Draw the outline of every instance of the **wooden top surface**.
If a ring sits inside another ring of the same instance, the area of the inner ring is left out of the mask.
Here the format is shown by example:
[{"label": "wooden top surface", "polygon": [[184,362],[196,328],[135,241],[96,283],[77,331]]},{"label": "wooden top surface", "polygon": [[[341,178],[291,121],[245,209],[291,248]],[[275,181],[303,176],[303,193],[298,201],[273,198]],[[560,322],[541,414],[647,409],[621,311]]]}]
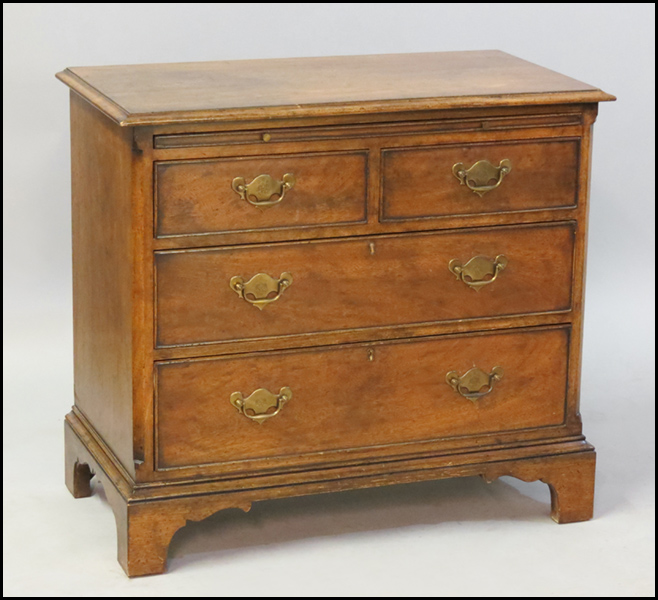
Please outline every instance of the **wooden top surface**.
[{"label": "wooden top surface", "polygon": [[144,125],[307,116],[331,116],[347,114],[487,106],[595,102],[615,99],[599,89],[497,50],[481,51],[254,60],[67,68],[56,76],[121,125]]}]

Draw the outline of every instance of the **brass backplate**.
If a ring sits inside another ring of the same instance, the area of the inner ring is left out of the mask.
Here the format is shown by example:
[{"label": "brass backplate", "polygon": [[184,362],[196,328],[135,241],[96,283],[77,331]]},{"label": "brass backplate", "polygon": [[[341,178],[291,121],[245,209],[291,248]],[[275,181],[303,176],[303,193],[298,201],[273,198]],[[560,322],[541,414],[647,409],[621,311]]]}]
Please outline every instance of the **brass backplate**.
[{"label": "brass backplate", "polygon": [[475,193],[481,197],[486,193],[496,188],[501,184],[504,177],[511,172],[512,168],[510,159],[502,159],[497,167],[487,160],[480,160],[466,170],[464,163],[457,163],[453,166],[452,171],[456,178],[460,181],[461,185],[465,185]]},{"label": "brass backplate", "polygon": [[292,390],[288,387],[282,387],[277,396],[264,388],[259,388],[245,398],[241,392],[235,392],[231,394],[230,401],[233,406],[246,417],[260,424],[273,417],[280,412],[284,404],[292,398]]},{"label": "brass backplate", "polygon": [[266,208],[279,203],[283,200],[286,192],[294,187],[296,180],[294,175],[290,173],[286,173],[280,182],[268,174],[257,175],[248,185],[243,177],[236,177],[232,182],[232,189],[248,202],[253,205],[262,208]]},{"label": "brass backplate", "polygon": [[469,286],[477,291],[482,287],[493,283],[497,278],[499,273],[507,267],[508,263],[507,257],[503,255],[499,255],[493,260],[484,256],[477,256],[472,258],[464,265],[457,259],[451,260],[448,266],[449,270],[459,279]]},{"label": "brass backplate", "polygon": [[288,272],[283,272],[278,279],[264,273],[259,273],[253,276],[250,280],[245,282],[244,278],[240,276],[235,276],[230,279],[229,286],[244,300],[262,310],[269,304],[279,299],[284,290],[292,285],[293,280],[292,275]]},{"label": "brass backplate", "polygon": [[447,373],[446,378],[447,383],[457,392],[464,397],[474,402],[478,400],[492,391],[494,383],[502,379],[504,371],[501,367],[497,366],[492,369],[491,373],[487,373],[480,368],[474,367],[461,376],[455,371],[451,371]]}]

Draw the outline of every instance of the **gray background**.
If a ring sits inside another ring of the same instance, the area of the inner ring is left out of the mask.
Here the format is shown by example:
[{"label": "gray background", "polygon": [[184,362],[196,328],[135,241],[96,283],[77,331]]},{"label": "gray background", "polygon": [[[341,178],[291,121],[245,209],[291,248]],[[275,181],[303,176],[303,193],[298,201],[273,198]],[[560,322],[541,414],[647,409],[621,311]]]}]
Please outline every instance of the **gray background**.
[{"label": "gray background", "polygon": [[[654,595],[654,258],[655,4],[3,4],[4,284],[4,595],[171,595],[183,593],[207,595]],[[618,96],[618,102],[601,104],[594,136],[582,397],[585,432],[599,453],[594,521],[559,527],[548,519],[548,487],[506,478],[488,486],[477,479],[454,480],[256,504],[248,515],[231,510],[179,531],[170,550],[170,575],[128,581],[115,561],[115,522],[101,491],[90,499],[74,501],[63,486],[62,418],[72,404],[72,374],[68,91],[53,75],[68,66],[478,49],[500,49],[599,87]]]}]

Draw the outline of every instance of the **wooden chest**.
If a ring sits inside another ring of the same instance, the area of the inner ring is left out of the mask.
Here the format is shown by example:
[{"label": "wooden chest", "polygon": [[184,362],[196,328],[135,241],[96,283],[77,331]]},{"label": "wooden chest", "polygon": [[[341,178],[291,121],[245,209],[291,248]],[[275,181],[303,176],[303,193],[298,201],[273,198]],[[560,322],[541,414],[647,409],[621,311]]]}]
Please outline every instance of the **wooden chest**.
[{"label": "wooden chest", "polygon": [[76,68],[57,74],[71,89],[75,382],[75,405],[66,418],[66,483],[75,497],[89,496],[91,476],[101,479],[117,519],[119,560],[129,576],[164,572],[169,541],[184,522],[263,499],[477,474],[489,481],[505,474],[550,485],[553,518],[562,524],[592,517],[595,453],[581,432],[579,387],[591,132],[599,101],[615,99],[601,90],[497,51]]}]

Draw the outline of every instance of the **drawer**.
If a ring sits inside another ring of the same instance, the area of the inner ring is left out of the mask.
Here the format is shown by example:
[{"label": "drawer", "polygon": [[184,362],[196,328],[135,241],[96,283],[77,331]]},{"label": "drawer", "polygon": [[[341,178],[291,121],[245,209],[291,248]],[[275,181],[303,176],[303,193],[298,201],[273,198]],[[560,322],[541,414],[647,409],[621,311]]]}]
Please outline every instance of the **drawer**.
[{"label": "drawer", "polygon": [[[303,334],[497,316],[570,310],[574,223],[554,225],[488,228],[461,232],[388,235],[374,237],[179,251],[156,252],[156,345],[160,347]],[[463,266],[461,277],[455,268],[455,261]]]},{"label": "drawer", "polygon": [[[162,363],[157,365],[157,463],[159,469],[262,458],[292,457],[307,454],[502,432],[559,425],[565,421],[568,328],[431,338],[362,345]],[[276,464],[268,459],[268,468]]]},{"label": "drawer", "polygon": [[385,221],[435,217],[573,207],[577,204],[579,139],[560,139],[450,145],[387,149],[382,151],[382,197],[381,218]]},{"label": "drawer", "polygon": [[155,163],[156,197],[156,237],[289,228],[366,222],[367,151],[355,152],[265,156],[225,159],[168,161]]}]

